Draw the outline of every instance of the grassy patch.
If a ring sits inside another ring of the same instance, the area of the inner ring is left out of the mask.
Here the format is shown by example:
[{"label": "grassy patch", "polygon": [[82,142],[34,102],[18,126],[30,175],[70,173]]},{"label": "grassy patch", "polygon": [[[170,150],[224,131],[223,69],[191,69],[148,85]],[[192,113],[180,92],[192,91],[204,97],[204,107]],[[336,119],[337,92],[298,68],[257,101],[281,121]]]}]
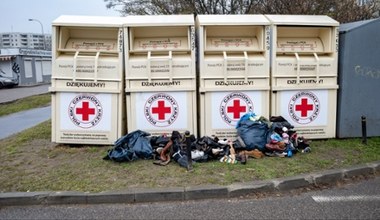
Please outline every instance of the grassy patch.
[{"label": "grassy patch", "polygon": [[51,101],[51,94],[44,94],[42,95],[38,95],[32,96],[17,100],[13,102],[0,104],[0,117],[6,115],[14,113],[31,109],[35,108],[42,107],[49,105]]},{"label": "grassy patch", "polygon": [[25,131],[6,139],[2,140],[0,145],[2,150],[5,149],[8,154],[15,154],[19,152],[24,150],[23,146],[26,144],[30,143],[33,145],[39,145],[38,141],[40,140],[44,141],[41,143],[45,144],[45,141],[51,139],[51,120],[42,123],[41,124],[30,129],[25,130]]},{"label": "grassy patch", "polygon": [[47,121],[23,132],[0,141],[0,192],[19,191],[50,191],[48,190],[94,192],[114,190],[121,190],[129,188],[174,187],[203,185],[210,184],[226,185],[238,182],[244,182],[290,176],[314,172],[327,169],[341,168],[363,163],[380,160],[380,137],[368,138],[368,145],[362,145],[360,139],[330,140],[316,140],[311,143],[312,152],[305,154],[299,153],[290,158],[281,158],[267,157],[260,159],[249,159],[246,165],[236,164],[235,165],[222,163],[215,161],[194,164],[194,172],[188,172],[173,161],[166,166],[155,166],[152,160],[142,160],[126,163],[116,163],[102,159],[112,146],[82,146],[58,145],[50,142],[51,132],[51,122]]}]

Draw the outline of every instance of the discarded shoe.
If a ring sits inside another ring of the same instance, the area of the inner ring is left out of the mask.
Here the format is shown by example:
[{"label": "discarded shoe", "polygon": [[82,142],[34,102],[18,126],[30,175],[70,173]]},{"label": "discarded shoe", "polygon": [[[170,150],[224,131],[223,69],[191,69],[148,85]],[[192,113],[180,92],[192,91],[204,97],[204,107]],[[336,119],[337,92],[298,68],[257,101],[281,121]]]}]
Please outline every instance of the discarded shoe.
[{"label": "discarded shoe", "polygon": [[157,153],[160,154],[162,152],[163,148],[164,147],[158,147],[156,150]]},{"label": "discarded shoe", "polygon": [[224,151],[223,149],[219,148],[213,148],[212,151],[213,154],[216,155],[217,155]]},{"label": "discarded shoe", "polygon": [[166,161],[158,160],[153,161],[153,164],[157,165],[166,166],[169,162],[170,164],[171,159],[170,161],[170,156]]},{"label": "discarded shoe", "polygon": [[224,140],[219,140],[218,143],[222,145],[227,145],[228,144],[228,140],[226,139],[222,139]]},{"label": "discarded shoe", "polygon": [[222,159],[221,157],[219,161],[222,162],[227,162],[228,158],[229,157],[225,155],[224,157],[223,155]]},{"label": "discarded shoe", "polygon": [[245,165],[247,162],[247,154],[246,156],[245,152],[243,152],[238,156],[240,156],[240,160],[241,164]]},{"label": "discarded shoe", "polygon": [[276,152],[274,153],[276,157],[279,157],[284,158],[287,154],[288,153],[284,152],[281,153]]},{"label": "discarded shoe", "polygon": [[237,160],[233,157],[229,156],[231,157],[228,157],[228,159],[226,163],[232,164],[236,164],[237,162]]},{"label": "discarded shoe", "polygon": [[271,157],[281,157],[282,158],[286,156],[287,154],[288,153],[283,154],[285,153],[275,152],[265,152],[265,155]]},{"label": "discarded shoe", "polygon": [[259,159],[265,156],[262,152],[257,149],[255,149],[250,151],[245,150],[247,151],[242,151],[243,153],[249,157],[253,157],[254,158]]},{"label": "discarded shoe", "polygon": [[302,150],[302,153],[310,153],[311,152],[311,148],[310,147],[306,147],[306,148]]},{"label": "discarded shoe", "polygon": [[160,155],[160,159],[163,161],[168,161],[166,160],[170,159],[170,148],[172,147],[173,143],[173,142],[170,138],[169,141],[163,149],[161,150]]},{"label": "discarded shoe", "polygon": [[193,150],[192,152],[191,150],[191,158],[195,160],[204,156],[204,152],[202,151],[197,150]]},{"label": "discarded shoe", "polygon": [[265,145],[266,149],[270,150],[271,151],[281,151],[285,150],[285,144],[283,142],[280,142],[276,143],[269,143]]}]

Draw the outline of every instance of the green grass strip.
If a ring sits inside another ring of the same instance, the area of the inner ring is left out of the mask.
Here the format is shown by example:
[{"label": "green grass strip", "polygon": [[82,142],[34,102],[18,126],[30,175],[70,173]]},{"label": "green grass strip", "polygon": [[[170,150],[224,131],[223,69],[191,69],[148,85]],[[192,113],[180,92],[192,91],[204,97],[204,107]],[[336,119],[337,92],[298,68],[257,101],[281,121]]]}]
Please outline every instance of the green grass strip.
[{"label": "green grass strip", "polygon": [[51,94],[43,94],[41,95],[37,95],[28,97],[11,102],[5,103],[0,104],[0,117],[3,116],[18,112],[27,110],[35,108],[43,107],[49,105],[51,101]]}]

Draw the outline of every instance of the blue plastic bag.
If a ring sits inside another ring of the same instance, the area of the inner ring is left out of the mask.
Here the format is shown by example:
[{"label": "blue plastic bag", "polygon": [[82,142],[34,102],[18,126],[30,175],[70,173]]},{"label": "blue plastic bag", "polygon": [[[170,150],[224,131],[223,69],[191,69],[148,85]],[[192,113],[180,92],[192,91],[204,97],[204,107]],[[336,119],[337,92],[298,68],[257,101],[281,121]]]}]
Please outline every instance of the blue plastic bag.
[{"label": "blue plastic bag", "polygon": [[141,158],[144,159],[150,159],[153,154],[153,150],[149,139],[146,137],[151,135],[146,132],[139,130],[130,133],[118,139],[115,143],[113,149],[109,150],[107,156],[103,159],[116,161],[118,162],[131,161]]},{"label": "blue plastic bag", "polygon": [[265,145],[267,142],[267,137],[269,129],[267,123],[263,121],[257,120],[258,121],[253,121],[249,119],[251,115],[247,115],[253,113],[248,113],[245,115],[243,115],[241,119],[239,121],[237,126],[237,130],[238,136],[240,136],[244,142],[247,150],[252,150],[257,148],[258,149],[262,151],[265,149]]}]

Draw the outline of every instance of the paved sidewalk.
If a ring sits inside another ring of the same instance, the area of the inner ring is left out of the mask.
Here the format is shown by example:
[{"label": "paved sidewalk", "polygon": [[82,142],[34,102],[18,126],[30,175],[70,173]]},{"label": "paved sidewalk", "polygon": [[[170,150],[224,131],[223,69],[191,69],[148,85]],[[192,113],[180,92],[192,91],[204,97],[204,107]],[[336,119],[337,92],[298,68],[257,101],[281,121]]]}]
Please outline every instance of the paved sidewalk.
[{"label": "paved sidewalk", "polygon": [[19,132],[34,126],[47,120],[51,118],[51,108],[52,107],[48,106],[46,107],[38,108],[20,112],[0,117],[0,139],[2,139]]},{"label": "paved sidewalk", "polygon": [[71,204],[93,204],[116,203],[128,203],[170,201],[180,201],[201,199],[224,198],[233,198],[250,195],[258,193],[287,192],[291,190],[308,187],[315,186],[334,185],[341,181],[357,177],[358,176],[374,177],[380,175],[380,161],[343,169],[329,170],[317,173],[310,174],[264,181],[258,181],[242,183],[238,183],[227,186],[220,186],[216,185],[208,186],[183,187],[169,188],[135,189],[127,189],[126,191],[108,192],[93,193],[77,192],[18,192],[0,193],[0,206],[31,205],[48,205]]},{"label": "paved sidewalk", "polygon": [[50,85],[51,84],[39,84],[41,85],[29,86],[20,86],[12,88],[8,88],[0,89],[0,104],[12,101],[30,96],[48,93],[48,89]]},{"label": "paved sidewalk", "polygon": [[[0,139],[2,139],[17,133],[34,126],[51,118],[51,107],[50,106],[28,110],[0,117]],[[6,89],[0,89],[0,104],[9,102],[30,96],[48,93],[48,89],[51,84],[39,84],[41,85],[25,86],[20,86],[12,88]]]}]

